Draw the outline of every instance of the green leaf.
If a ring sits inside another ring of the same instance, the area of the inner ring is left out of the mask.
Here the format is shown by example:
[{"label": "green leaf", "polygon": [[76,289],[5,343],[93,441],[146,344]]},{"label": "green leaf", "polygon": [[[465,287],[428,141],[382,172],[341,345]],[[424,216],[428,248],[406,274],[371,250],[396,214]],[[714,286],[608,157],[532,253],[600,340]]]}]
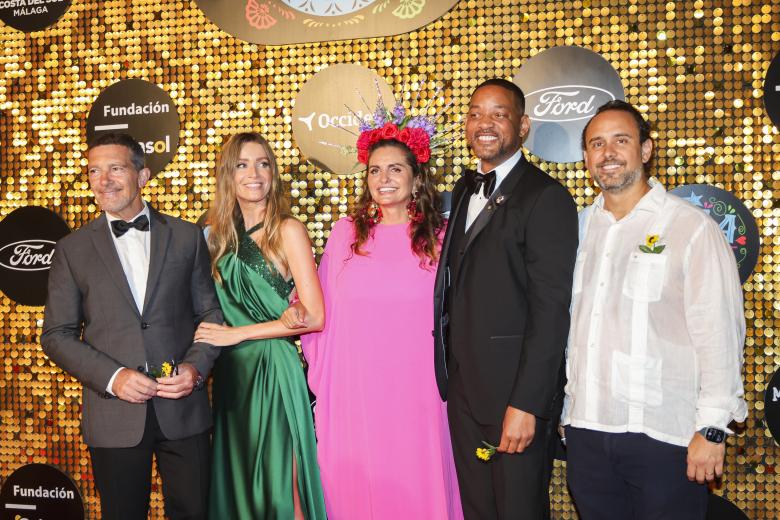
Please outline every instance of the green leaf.
[{"label": "green leaf", "polygon": [[652,251],[653,253],[658,254],[662,252],[665,248],[667,246],[663,245],[659,245],[655,247],[654,247]]},{"label": "green leaf", "polygon": [[653,253],[653,251],[651,249],[644,245],[640,245],[639,247],[640,251],[644,252],[645,253]]}]

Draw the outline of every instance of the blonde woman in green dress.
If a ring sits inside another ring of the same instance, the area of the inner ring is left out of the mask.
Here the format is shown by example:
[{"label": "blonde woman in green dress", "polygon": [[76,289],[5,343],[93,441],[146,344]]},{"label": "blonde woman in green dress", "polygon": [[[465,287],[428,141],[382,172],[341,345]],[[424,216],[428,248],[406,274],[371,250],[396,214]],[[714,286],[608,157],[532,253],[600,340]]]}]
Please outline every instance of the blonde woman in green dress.
[{"label": "blonde woman in green dress", "polygon": [[[209,512],[212,519],[325,519],[325,510],[316,453],[316,444],[306,382],[298,352],[290,336],[321,330],[324,320],[323,300],[309,238],[305,226],[289,214],[272,150],[266,140],[256,133],[240,133],[230,138],[223,148],[217,162],[215,199],[210,209],[208,239],[217,291],[227,325],[202,324],[194,338],[224,348],[214,368],[213,398],[214,420],[213,456]],[[288,298],[294,288],[307,311],[306,329],[288,329],[278,319],[288,306]]]}]

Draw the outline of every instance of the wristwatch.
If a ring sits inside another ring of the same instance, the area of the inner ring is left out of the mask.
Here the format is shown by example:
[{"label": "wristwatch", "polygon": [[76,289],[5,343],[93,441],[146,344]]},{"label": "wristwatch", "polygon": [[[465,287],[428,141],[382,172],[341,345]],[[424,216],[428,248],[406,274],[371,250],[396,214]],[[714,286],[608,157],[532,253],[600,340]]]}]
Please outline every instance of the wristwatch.
[{"label": "wristwatch", "polygon": [[724,442],[726,437],[726,432],[721,429],[713,427],[706,427],[699,430],[699,433],[708,441],[716,444],[720,444]]}]

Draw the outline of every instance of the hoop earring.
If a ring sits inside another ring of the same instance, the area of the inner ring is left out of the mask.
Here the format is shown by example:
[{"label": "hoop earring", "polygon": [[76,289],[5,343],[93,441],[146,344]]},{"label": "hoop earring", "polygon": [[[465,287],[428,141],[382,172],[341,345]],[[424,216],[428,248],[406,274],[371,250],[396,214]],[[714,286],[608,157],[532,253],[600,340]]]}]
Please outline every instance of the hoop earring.
[{"label": "hoop earring", "polygon": [[370,226],[374,226],[380,223],[383,217],[382,211],[380,206],[376,202],[372,200],[367,206],[364,211],[366,219]]}]

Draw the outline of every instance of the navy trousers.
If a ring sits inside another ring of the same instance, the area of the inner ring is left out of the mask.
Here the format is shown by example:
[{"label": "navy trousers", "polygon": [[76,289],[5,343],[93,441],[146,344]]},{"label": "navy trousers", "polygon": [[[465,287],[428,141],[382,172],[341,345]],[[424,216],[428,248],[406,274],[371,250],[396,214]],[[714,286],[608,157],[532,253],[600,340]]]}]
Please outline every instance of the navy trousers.
[{"label": "navy trousers", "polygon": [[585,520],[704,520],[707,510],[708,490],[707,485],[689,481],[686,474],[687,464],[687,448],[659,441],[639,433],[609,433],[567,426],[565,430],[567,442],[567,476],[569,487],[580,517]]}]

